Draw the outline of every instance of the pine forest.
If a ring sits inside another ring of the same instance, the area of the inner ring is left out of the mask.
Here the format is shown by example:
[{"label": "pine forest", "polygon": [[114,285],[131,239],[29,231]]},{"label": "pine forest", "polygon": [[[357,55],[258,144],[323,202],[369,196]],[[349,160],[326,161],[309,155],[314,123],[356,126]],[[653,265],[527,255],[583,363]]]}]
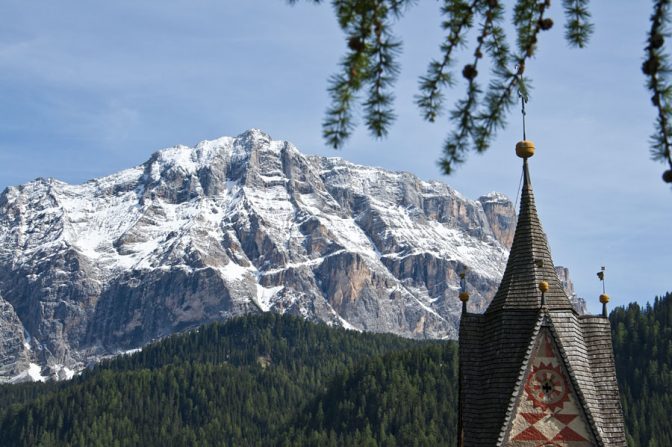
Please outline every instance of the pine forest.
[{"label": "pine forest", "polygon": [[[266,313],[205,326],[186,334],[172,336],[135,353],[104,362],[70,381],[0,386],[0,446],[340,446],[455,446],[457,405],[457,342],[419,342],[388,335],[353,332],[312,323],[295,317]],[[630,446],[664,447],[672,445],[672,429],[669,423],[672,400],[672,293],[646,306],[635,304],[613,310],[610,315],[617,368]]]}]

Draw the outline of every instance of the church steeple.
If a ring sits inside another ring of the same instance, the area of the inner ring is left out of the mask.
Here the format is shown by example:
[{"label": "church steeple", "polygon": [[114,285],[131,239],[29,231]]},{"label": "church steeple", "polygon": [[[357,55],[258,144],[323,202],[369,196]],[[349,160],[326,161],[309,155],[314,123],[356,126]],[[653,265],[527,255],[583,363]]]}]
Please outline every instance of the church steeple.
[{"label": "church steeple", "polygon": [[[626,447],[626,442],[613,356],[609,320],[603,316],[579,315],[573,308],[556,274],[547,241],[537,214],[528,163],[535,149],[531,141],[524,140],[516,145],[516,152],[523,160],[523,181],[517,227],[502,282],[485,314],[468,313],[464,305],[461,317],[459,339],[460,361],[458,447],[524,447],[545,445],[581,447]],[[469,298],[465,291],[459,298],[464,301]]]},{"label": "church steeple", "polygon": [[[523,183],[521,195],[519,215],[514,238],[504,275],[497,292],[486,312],[493,312],[504,308],[535,309],[541,306],[541,294],[538,288],[540,283],[544,281],[548,283],[548,291],[544,293],[545,297],[545,304],[550,308],[571,310],[572,306],[555,271],[546,236],[543,231],[536,209],[528,165],[528,158],[532,155],[523,156]],[[518,150],[522,143],[526,143],[526,147],[534,147],[530,141],[524,141],[518,144],[517,151],[518,155],[530,153]]]}]

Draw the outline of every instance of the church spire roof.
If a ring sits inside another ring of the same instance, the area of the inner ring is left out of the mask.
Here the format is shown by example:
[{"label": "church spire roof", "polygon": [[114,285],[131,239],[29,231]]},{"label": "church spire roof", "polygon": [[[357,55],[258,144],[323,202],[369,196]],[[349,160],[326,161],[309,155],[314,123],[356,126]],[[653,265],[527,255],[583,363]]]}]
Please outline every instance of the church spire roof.
[{"label": "church spire roof", "polygon": [[534,144],[530,141],[524,141],[517,144],[516,153],[523,158],[523,183],[521,195],[519,215],[513,242],[504,275],[497,292],[486,312],[491,313],[505,308],[526,309],[539,309],[542,304],[542,297],[538,287],[541,281],[548,282],[548,289],[544,294],[544,304],[550,309],[572,310],[572,306],[556,274],[545,234],[542,228],[536,209],[528,165],[528,159],[534,152]]},{"label": "church spire roof", "polygon": [[[527,160],[534,154],[534,143],[524,140],[516,145],[516,152],[523,160],[523,184],[517,226],[506,269],[498,290],[485,314],[462,312],[459,335],[459,356],[460,364],[458,446],[463,447],[523,446],[532,442],[536,445],[578,439],[571,423],[581,417],[583,445],[597,445],[607,447],[627,447],[614,363],[609,319],[603,316],[579,315],[573,308],[555,272],[547,241],[537,214]],[[544,386],[551,386],[550,377],[558,378],[557,382],[573,392],[571,400],[557,400],[552,403],[562,406],[562,412],[542,407],[551,400],[538,401],[539,377],[546,381]],[[567,423],[562,422],[563,417],[578,416]],[[541,376],[536,375],[543,367],[548,372]],[[545,346],[541,355],[538,346]],[[552,344],[542,344],[542,338]]]}]

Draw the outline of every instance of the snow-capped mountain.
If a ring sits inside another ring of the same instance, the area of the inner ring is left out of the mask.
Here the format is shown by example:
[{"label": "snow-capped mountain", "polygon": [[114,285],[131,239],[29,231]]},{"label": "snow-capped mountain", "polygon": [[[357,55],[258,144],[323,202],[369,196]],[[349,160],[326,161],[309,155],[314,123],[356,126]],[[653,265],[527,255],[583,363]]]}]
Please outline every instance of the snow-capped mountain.
[{"label": "snow-capped mountain", "polygon": [[20,378],[50,376],[64,378],[99,358],[143,346],[154,339],[207,322],[246,313],[264,311],[287,312],[358,330],[390,332],[414,338],[455,338],[461,304],[457,298],[460,271],[467,269],[466,277],[471,295],[470,310],[484,309],[494,293],[504,269],[515,224],[515,210],[508,198],[494,192],[473,202],[441,182],[425,182],[410,174],[355,165],[341,159],[302,155],[290,142],[274,141],[259,130],[250,130],[235,138],[226,137],[202,142],[194,147],[179,146],[159,151],[140,166],[76,186],[52,179],[41,179],[3,191],[0,203],[0,376]]}]

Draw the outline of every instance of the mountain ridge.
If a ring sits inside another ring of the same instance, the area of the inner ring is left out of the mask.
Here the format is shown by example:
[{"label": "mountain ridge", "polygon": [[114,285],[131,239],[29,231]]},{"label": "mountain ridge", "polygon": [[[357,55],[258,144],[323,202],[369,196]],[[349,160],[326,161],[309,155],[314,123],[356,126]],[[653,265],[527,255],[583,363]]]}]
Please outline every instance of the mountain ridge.
[{"label": "mountain ridge", "polygon": [[514,206],[503,196],[495,192],[470,201],[444,183],[423,181],[411,174],[357,165],[335,157],[305,156],[289,142],[274,140],[255,128],[236,137],[228,137],[156,151],[144,164],[77,185],[44,178],[5,190],[0,197],[0,330],[8,341],[0,346],[0,376],[12,377],[33,367],[36,376],[64,378],[100,358],[140,347],[163,336],[208,322],[246,313],[272,310],[359,330],[389,332],[413,338],[455,338],[460,309],[458,273],[466,269],[472,310],[483,310],[494,293],[505,264],[515,224]]}]

